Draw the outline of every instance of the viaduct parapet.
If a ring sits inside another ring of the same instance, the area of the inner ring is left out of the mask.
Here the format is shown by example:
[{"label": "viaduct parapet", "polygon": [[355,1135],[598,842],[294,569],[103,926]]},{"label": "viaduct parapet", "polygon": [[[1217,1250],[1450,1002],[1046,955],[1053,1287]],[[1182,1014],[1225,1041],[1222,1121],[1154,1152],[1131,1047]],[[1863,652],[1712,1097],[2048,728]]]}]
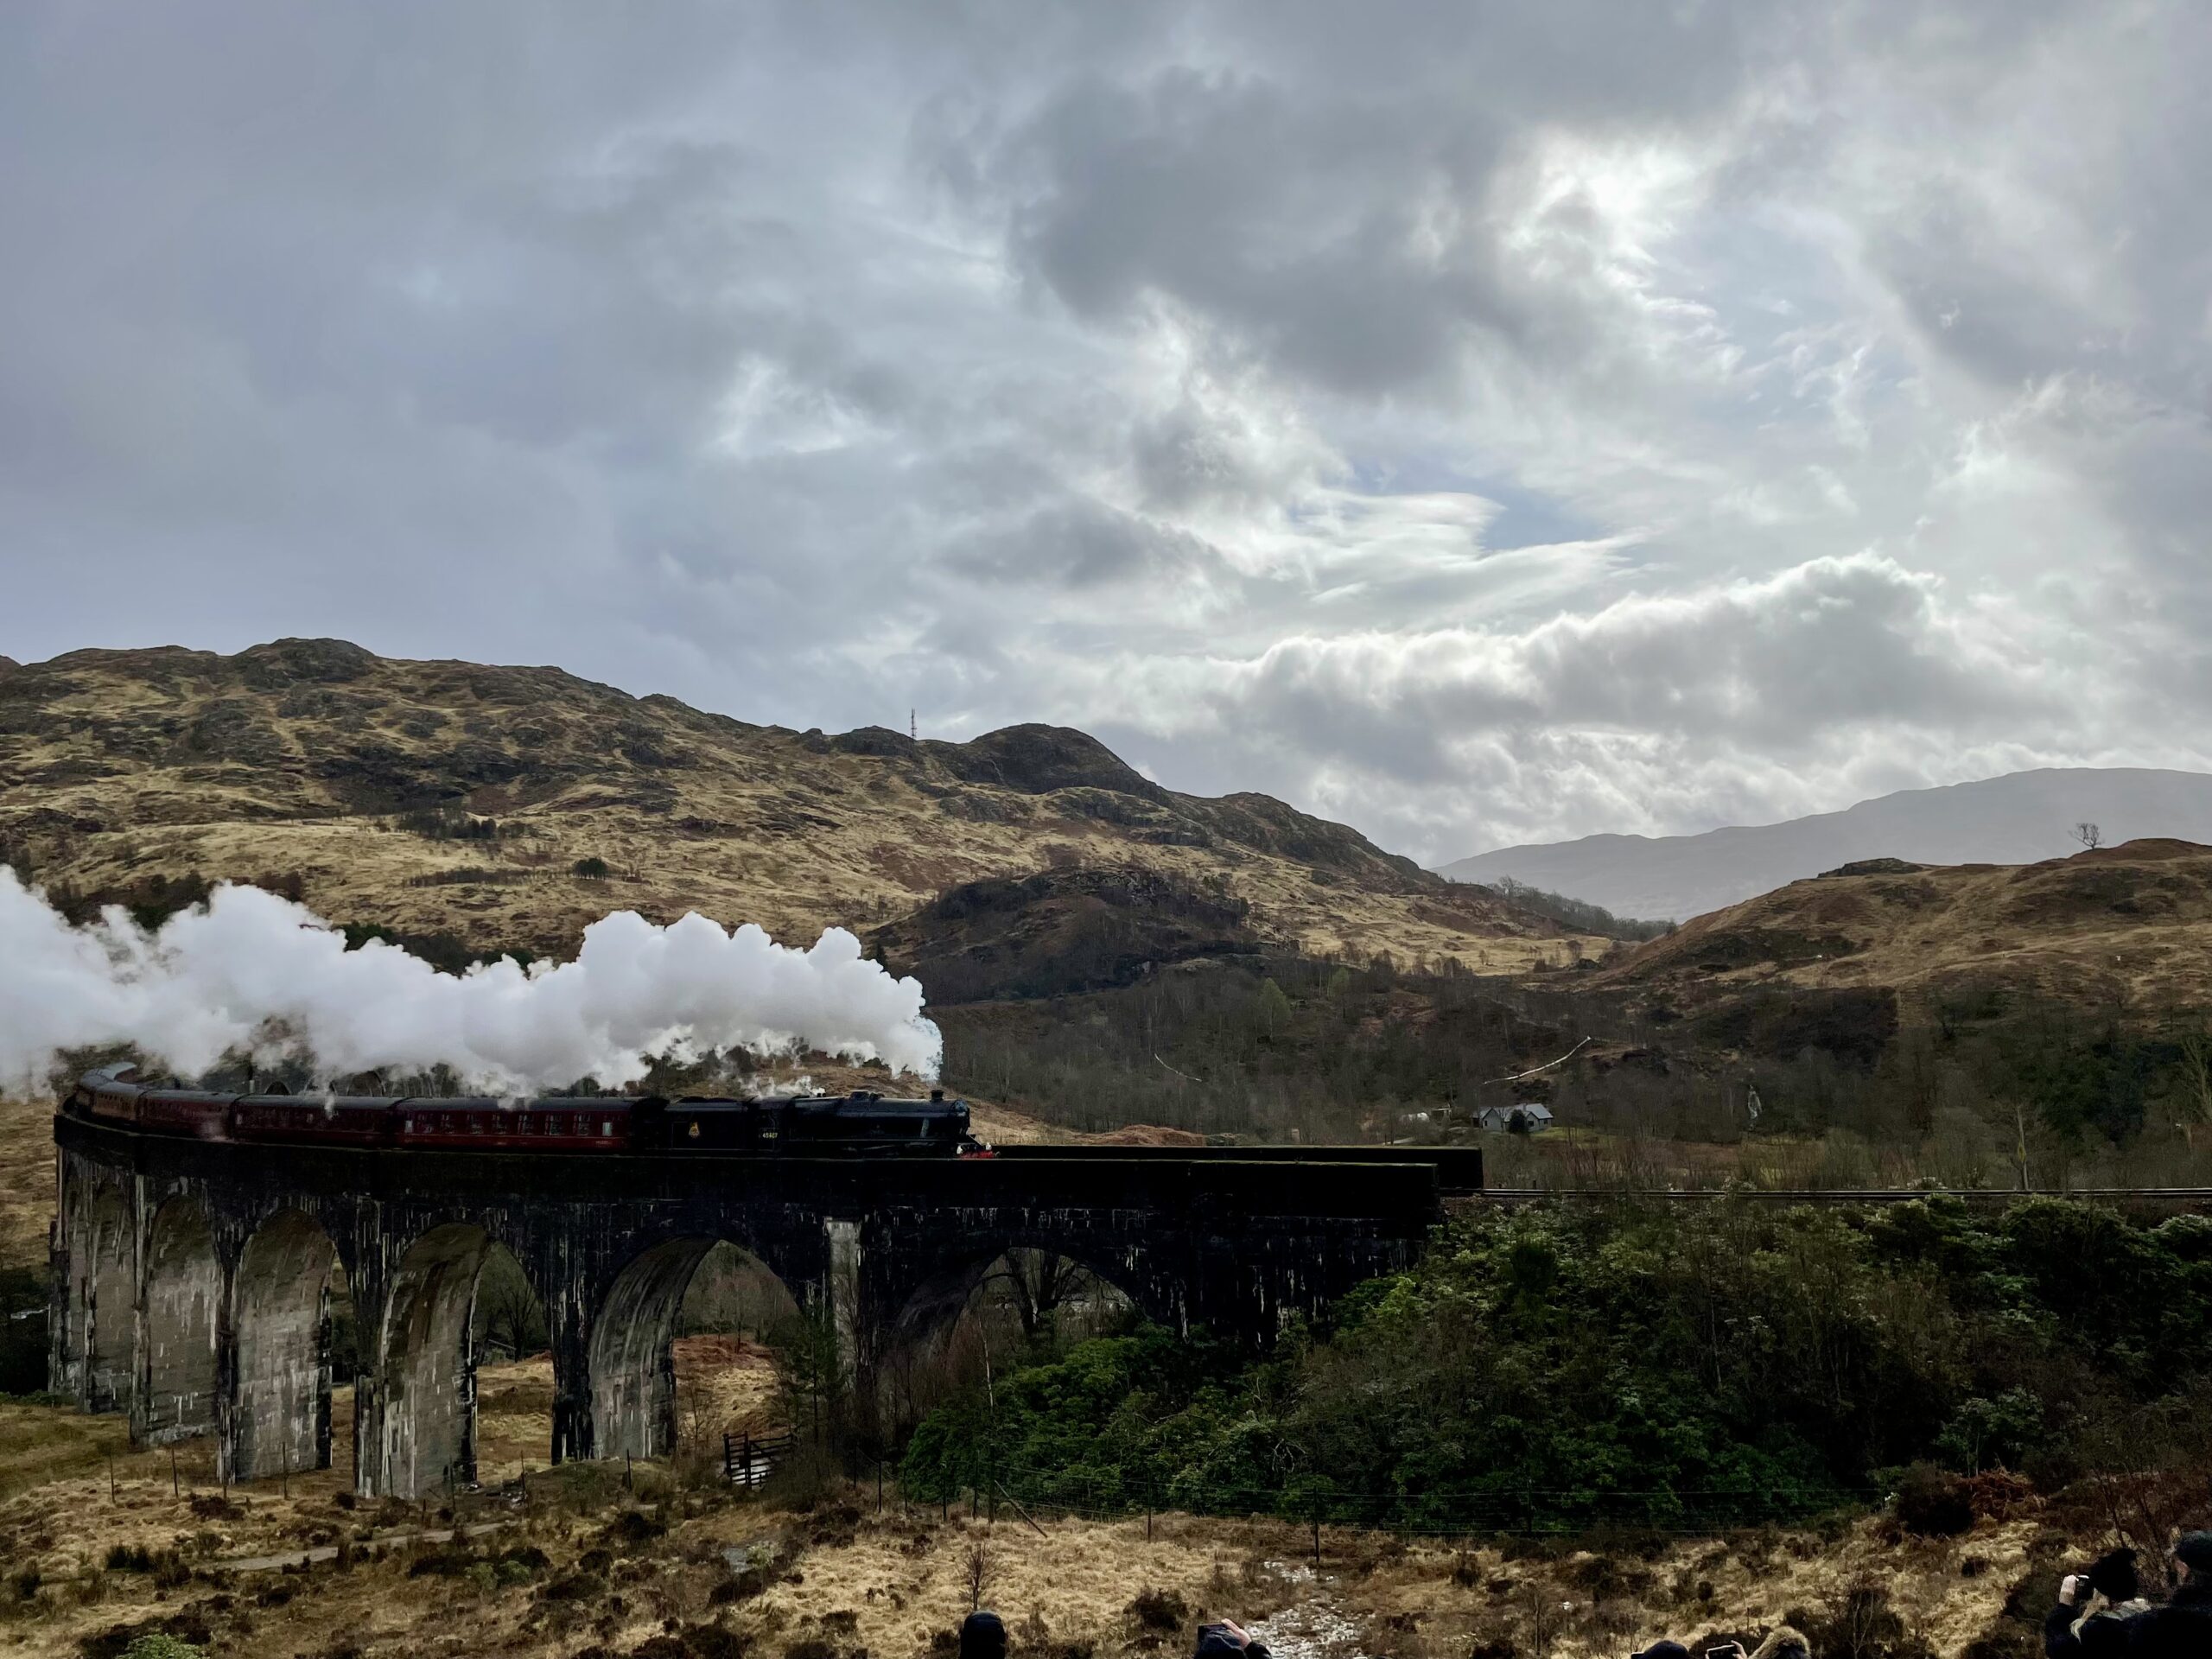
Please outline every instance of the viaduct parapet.
[{"label": "viaduct parapet", "polygon": [[[772,1160],[690,1153],[617,1157],[253,1146],[172,1137],[58,1117],[59,1210],[54,1230],[51,1387],[91,1411],[125,1411],[139,1445],[213,1435],[219,1468],[238,1481],[329,1465],[333,1382],[352,1382],[356,1490],[409,1498],[475,1477],[474,1296],[486,1255],[497,1244],[511,1250],[545,1306],[556,1382],[550,1459],[666,1455],[676,1441],[673,1339],[685,1289],[702,1257],[721,1240],[741,1247],[780,1279],[797,1303],[830,1318],[855,1396],[896,1417],[907,1377],[946,1334],[991,1263],[1014,1248],[1052,1251],[1091,1269],[1154,1321],[1265,1344],[1294,1313],[1313,1313],[1360,1281],[1408,1266],[1441,1211],[1434,1164],[1164,1156],[1057,1155],[1040,1148],[993,1160]],[[358,1375],[334,1378],[330,1318],[334,1261],[342,1269],[359,1332]]]}]

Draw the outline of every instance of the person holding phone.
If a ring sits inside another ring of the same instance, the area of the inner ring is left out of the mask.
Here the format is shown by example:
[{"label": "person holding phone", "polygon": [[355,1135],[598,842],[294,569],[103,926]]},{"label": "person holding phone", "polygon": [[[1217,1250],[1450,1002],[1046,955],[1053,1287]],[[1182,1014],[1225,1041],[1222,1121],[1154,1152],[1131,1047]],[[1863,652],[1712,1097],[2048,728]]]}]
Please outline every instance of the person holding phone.
[{"label": "person holding phone", "polygon": [[2044,1638],[2046,1659],[2120,1659],[2127,1653],[2130,1641],[2129,1621],[2147,1606],[2140,1599],[2135,1550],[2123,1547],[2101,1555],[2085,1573],[2067,1575],[2061,1581],[2057,1605],[2045,1621]]}]

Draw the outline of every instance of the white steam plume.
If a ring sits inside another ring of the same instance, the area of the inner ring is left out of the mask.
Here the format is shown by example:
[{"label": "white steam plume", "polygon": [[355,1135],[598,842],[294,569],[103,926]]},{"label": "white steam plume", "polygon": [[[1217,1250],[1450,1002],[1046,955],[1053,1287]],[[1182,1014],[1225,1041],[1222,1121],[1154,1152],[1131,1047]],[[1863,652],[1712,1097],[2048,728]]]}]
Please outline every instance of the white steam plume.
[{"label": "white steam plume", "polygon": [[589,925],[575,961],[524,969],[508,959],[454,976],[383,942],[346,950],[343,936],[302,906],[253,887],[226,886],[149,933],[111,907],[98,923],[76,928],[0,866],[0,1088],[32,1089],[43,1082],[62,1049],[128,1042],[183,1075],[198,1075],[232,1052],[271,1059],[305,1050],[326,1076],[448,1064],[474,1085],[503,1094],[556,1088],[588,1076],[612,1087],[643,1076],[647,1056],[742,1046],[757,1052],[810,1047],[933,1078],[942,1058],[942,1035],[923,1014],[923,988],[865,959],[852,933],[829,928],[810,950],[781,946],[752,924],[731,932],[695,912],[664,928],[626,911]]}]

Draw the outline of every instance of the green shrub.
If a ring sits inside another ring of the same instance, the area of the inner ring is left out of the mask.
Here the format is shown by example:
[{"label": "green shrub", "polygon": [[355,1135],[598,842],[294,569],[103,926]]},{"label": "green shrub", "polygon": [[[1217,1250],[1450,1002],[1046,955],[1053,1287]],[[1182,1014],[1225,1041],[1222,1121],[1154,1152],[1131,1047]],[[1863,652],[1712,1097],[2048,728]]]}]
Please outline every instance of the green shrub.
[{"label": "green shrub", "polygon": [[1127,1611],[1146,1630],[1169,1632],[1179,1631],[1191,1616],[1191,1611],[1184,1598],[1178,1592],[1154,1588],[1141,1592],[1130,1603]]},{"label": "green shrub", "polygon": [[1913,1466],[1895,1490],[1901,1525],[1942,1535],[1972,1525],[1970,1493],[1942,1468],[2080,1471],[2129,1453],[2127,1436],[2101,1452],[2074,1427],[2179,1408],[2192,1389],[2212,1389],[2212,1279],[2195,1230],[2149,1229],[2078,1205],[2037,1199],[1994,1216],[1937,1199],[1864,1213],[1725,1201],[1692,1207],[1541,1206],[1471,1213],[1442,1228],[1420,1265],[1343,1297],[1324,1329],[1290,1332],[1270,1360],[1155,1329],[1090,1341],[944,1403],[915,1430],[901,1469],[908,1493],[928,1503],[1003,1485],[1032,1506],[1125,1512],[1154,1505],[1216,1513],[1271,1512],[1300,1521],[1506,1532],[1587,1527],[1735,1527],[1871,1505],[1888,1471]]},{"label": "green shrub", "polygon": [[155,1633],[137,1637],[124,1652],[123,1659],[202,1659],[203,1649],[170,1635]]},{"label": "green shrub", "polygon": [[1898,1523],[1908,1532],[1923,1537],[1961,1536],[1973,1529],[1974,1516],[1970,1496],[1963,1482],[1929,1464],[1919,1463],[1908,1469],[1898,1483],[1892,1503]]}]

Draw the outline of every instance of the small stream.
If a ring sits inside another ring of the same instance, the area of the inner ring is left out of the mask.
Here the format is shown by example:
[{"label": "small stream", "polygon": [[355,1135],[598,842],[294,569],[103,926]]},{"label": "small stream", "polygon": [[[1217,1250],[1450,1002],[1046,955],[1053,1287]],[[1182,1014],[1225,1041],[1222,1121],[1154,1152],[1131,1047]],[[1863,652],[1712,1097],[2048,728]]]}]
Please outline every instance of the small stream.
[{"label": "small stream", "polygon": [[1265,1618],[1249,1622],[1245,1627],[1255,1641],[1265,1644],[1275,1659],[1368,1659],[1358,1624],[1338,1610],[1330,1599],[1326,1583],[1312,1567],[1295,1562],[1271,1560],[1264,1564],[1268,1573],[1306,1592],[1306,1599]]},{"label": "small stream", "polygon": [[1255,1641],[1264,1643],[1275,1659],[1369,1659],[1360,1642],[1360,1628],[1325,1600],[1316,1599],[1298,1605],[1246,1627]]}]

